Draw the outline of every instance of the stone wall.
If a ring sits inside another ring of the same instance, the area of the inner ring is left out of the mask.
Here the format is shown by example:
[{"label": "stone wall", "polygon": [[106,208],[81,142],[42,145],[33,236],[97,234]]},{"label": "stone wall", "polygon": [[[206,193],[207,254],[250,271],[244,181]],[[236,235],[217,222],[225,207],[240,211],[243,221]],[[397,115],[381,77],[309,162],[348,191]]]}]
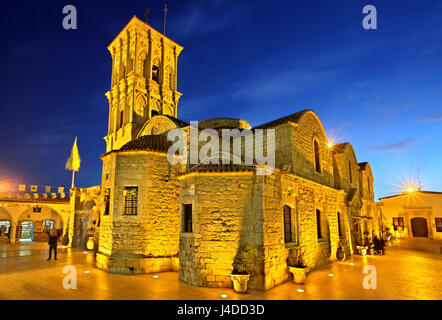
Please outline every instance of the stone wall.
[{"label": "stone wall", "polygon": [[[286,261],[291,249],[301,249],[304,254],[304,261],[309,271],[335,260],[339,240],[348,253],[351,245],[349,221],[343,193],[337,190],[304,179],[290,174],[283,174],[263,177],[263,209],[264,261],[265,289],[271,288],[285,281],[289,280],[291,276],[288,269]],[[284,204],[291,208],[291,220],[293,242],[285,243],[284,235],[283,208]],[[321,221],[323,239],[317,239],[316,208],[322,212]],[[341,214],[342,237],[339,238],[337,212]]]},{"label": "stone wall", "polygon": [[[259,176],[254,173],[193,173],[184,175],[181,179],[181,203],[193,205],[193,233],[180,233],[180,280],[193,285],[213,287],[231,287],[230,275],[233,269],[232,264],[240,243],[248,246],[247,262],[251,276],[249,283],[250,288],[269,289],[291,278],[286,261],[290,249],[301,247],[305,253],[305,262],[311,270],[335,260],[339,240],[349,254],[351,245],[350,222],[345,202],[345,194],[341,191],[309,181],[291,174],[276,171],[273,175]],[[283,209],[284,204],[292,207],[292,232],[296,240],[292,243],[284,243]],[[316,208],[322,211],[322,229],[323,239],[317,239]],[[342,237],[339,238],[337,212],[341,212]]]},{"label": "stone wall", "polygon": [[[145,273],[172,270],[173,262],[178,253],[179,207],[179,183],[177,179],[180,167],[172,167],[168,162],[165,153],[145,152],[131,152],[107,155],[104,159],[103,170],[103,190],[110,188],[111,200],[110,215],[103,215],[104,207],[102,209],[99,256],[97,256],[97,266],[108,271],[123,273]],[[138,202],[137,215],[124,215],[124,186],[138,186]]]},{"label": "stone wall", "polygon": [[223,172],[225,173],[192,173],[181,178],[181,204],[193,204],[193,233],[180,232],[180,280],[193,285],[213,287],[231,287],[231,275],[233,268],[232,264],[240,244],[246,245],[248,250],[247,255],[248,270],[253,275],[249,283],[250,288],[262,288],[262,264],[259,257],[259,249],[262,245],[262,230],[260,226],[262,219],[259,208],[255,208],[255,197],[256,193],[253,172],[237,173]]}]

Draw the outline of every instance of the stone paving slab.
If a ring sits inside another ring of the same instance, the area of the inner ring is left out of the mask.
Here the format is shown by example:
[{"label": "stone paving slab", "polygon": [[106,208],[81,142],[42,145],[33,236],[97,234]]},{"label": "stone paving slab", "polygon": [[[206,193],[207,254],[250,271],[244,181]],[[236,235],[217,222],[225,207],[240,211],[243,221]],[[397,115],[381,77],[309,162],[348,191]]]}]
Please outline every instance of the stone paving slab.
[{"label": "stone paving slab", "polygon": [[[173,272],[159,273],[159,278],[154,278],[152,274],[144,275],[130,275],[110,274],[95,268],[93,253],[85,253],[81,250],[67,249],[59,254],[59,260],[46,261],[48,251],[38,246],[33,247],[25,246],[6,247],[1,245],[0,253],[8,253],[7,257],[0,258],[0,300],[17,299],[47,299],[54,300],[67,299],[107,299],[124,300],[129,299],[204,300],[208,299],[223,300],[220,295],[224,293],[228,295],[227,299],[280,299],[284,300],[323,299],[351,299],[442,299],[442,255],[433,253],[413,251],[398,247],[388,248],[386,256],[354,256],[343,262],[337,262],[308,274],[306,285],[299,285],[289,282],[267,291],[249,290],[248,294],[238,294],[228,288],[201,288],[188,285],[178,280],[178,274]],[[363,278],[367,275],[361,272],[365,264],[374,265],[377,270],[377,290],[365,290],[362,285]],[[67,265],[75,265],[77,272],[77,290],[65,290],[62,285],[64,275],[63,268]]]}]

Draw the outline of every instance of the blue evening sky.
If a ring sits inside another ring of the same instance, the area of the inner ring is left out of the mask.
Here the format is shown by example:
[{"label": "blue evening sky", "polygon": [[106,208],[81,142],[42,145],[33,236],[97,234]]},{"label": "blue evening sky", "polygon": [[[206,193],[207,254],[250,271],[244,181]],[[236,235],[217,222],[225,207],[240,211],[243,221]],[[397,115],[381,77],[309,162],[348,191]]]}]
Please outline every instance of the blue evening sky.
[{"label": "blue evening sky", "polygon": [[[437,0],[363,0],[339,1],[305,0],[275,1],[241,0],[168,0],[167,35],[185,48],[179,59],[178,90],[184,94],[179,104],[178,118],[186,121],[220,117],[239,117],[247,120],[254,126],[310,107],[318,114],[328,135],[340,142],[351,141],[360,162],[369,161],[375,175],[375,198],[401,192],[401,185],[421,174],[423,189],[442,191],[442,2]],[[143,18],[146,8],[150,8],[149,24],[161,31],[163,26],[163,0],[139,1],[9,1],[3,1],[0,16],[2,49],[0,53],[1,68],[0,89],[2,100],[0,108],[0,180],[15,186],[19,183],[57,186],[70,184],[70,172],[63,169],[76,135],[83,162],[75,184],[82,187],[101,184],[101,161],[98,156],[106,151],[103,137],[107,134],[108,104],[105,95],[110,86],[111,58],[106,47],[134,15]],[[78,9],[78,29],[66,31],[62,27],[62,8],[70,3]],[[362,28],[362,8],[369,4],[375,5],[378,12],[378,29],[367,31]]]}]

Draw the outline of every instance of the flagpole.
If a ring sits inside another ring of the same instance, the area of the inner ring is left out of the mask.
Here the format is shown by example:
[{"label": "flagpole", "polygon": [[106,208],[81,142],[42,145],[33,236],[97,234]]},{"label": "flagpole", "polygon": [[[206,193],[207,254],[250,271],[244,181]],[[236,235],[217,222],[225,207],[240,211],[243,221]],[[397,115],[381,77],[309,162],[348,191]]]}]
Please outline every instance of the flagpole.
[{"label": "flagpole", "polygon": [[72,174],[72,183],[71,188],[75,188],[74,182],[75,178],[75,172],[73,169]]}]

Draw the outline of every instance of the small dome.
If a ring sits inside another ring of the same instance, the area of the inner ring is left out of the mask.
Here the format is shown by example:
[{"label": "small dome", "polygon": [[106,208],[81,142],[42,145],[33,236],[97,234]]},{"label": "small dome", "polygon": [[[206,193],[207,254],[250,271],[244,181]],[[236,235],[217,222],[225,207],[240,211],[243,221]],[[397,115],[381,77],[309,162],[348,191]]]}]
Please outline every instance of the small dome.
[{"label": "small dome", "polygon": [[241,119],[227,118],[214,118],[205,120],[199,122],[198,125],[200,129],[207,129],[209,128],[217,130],[218,129],[251,129],[251,128],[250,124],[246,121]]}]

